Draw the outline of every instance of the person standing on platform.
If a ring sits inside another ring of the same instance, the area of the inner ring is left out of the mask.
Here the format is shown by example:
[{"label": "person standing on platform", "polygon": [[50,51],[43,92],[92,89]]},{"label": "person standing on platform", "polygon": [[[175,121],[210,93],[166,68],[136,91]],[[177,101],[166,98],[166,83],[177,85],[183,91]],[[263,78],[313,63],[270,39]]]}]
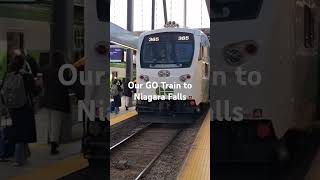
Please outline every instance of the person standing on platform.
[{"label": "person standing on platform", "polygon": [[32,74],[25,71],[24,67],[26,62],[24,57],[19,55],[14,57],[10,63],[9,70],[5,77],[1,86],[1,100],[8,110],[11,118],[12,122],[11,132],[8,138],[10,142],[15,142],[15,166],[23,166],[26,162],[27,158],[31,155],[28,143],[35,143],[37,140],[35,120],[35,117],[32,98],[37,95],[37,91],[34,80]]},{"label": "person standing on platform", "polygon": [[121,107],[121,92],[119,86],[120,81],[118,79],[114,79],[112,83],[111,90],[110,88],[110,93],[111,97],[113,97],[114,110],[115,114],[118,114],[119,112],[119,107]]},{"label": "person standing on platform", "polygon": [[[58,75],[60,67],[65,64],[65,60],[64,56],[62,52],[58,51],[53,54],[53,57],[49,67],[46,68],[43,73],[44,97],[43,107],[47,109],[48,117],[48,130],[49,142],[51,145],[51,155],[59,154],[58,148],[59,146],[63,118],[64,120],[66,116],[70,112],[69,91],[67,86],[63,85],[60,81]],[[68,80],[69,78],[68,74],[64,73],[64,79]]]},{"label": "person standing on platform", "polygon": [[122,89],[124,89],[125,103],[125,107],[128,112],[129,104],[130,106],[130,100],[132,96],[132,89],[130,89],[128,85],[130,81],[131,80],[126,80],[124,84],[124,88]]}]

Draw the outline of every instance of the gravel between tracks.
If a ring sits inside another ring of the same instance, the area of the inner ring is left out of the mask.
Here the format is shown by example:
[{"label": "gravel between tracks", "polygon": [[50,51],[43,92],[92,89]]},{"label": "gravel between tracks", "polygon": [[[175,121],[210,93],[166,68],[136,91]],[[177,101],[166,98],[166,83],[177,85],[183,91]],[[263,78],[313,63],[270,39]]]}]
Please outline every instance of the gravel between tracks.
[{"label": "gravel between tracks", "polygon": [[176,137],[177,133],[181,131],[181,127],[179,126],[165,125],[152,125],[125,143],[121,146],[111,152],[110,163],[110,178],[116,180],[128,180],[135,179],[139,174],[151,161],[155,157],[165,148],[169,142],[171,145],[171,140]]},{"label": "gravel between tracks", "polygon": [[147,174],[144,178],[141,179],[145,180],[175,180],[184,162],[184,161],[188,154],[191,146],[194,141],[198,131],[201,125],[204,118],[200,118],[202,119],[198,120],[187,128],[182,131],[179,135],[167,148],[161,155]]},{"label": "gravel between tracks", "polygon": [[134,133],[135,129],[145,126],[145,123],[140,123],[136,117],[133,117],[128,120],[121,122],[110,127],[110,147],[111,147],[125,138],[133,133]]}]

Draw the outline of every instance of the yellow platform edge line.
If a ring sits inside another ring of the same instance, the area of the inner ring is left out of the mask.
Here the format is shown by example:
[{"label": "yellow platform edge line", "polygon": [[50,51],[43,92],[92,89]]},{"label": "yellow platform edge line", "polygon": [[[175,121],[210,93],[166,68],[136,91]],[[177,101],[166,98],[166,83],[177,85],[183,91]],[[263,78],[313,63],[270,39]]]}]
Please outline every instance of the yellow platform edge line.
[{"label": "yellow platform edge line", "polygon": [[84,168],[88,166],[88,162],[80,155],[78,154],[63,160],[57,162],[57,163],[49,165],[49,166],[44,168],[40,168],[29,174],[12,178],[12,180],[55,180],[63,177],[79,170]]},{"label": "yellow platform edge line", "polygon": [[137,115],[137,112],[136,111],[132,111],[125,114],[121,115],[120,115],[111,119],[110,124],[110,126],[112,126],[123,121],[128,119],[132,117]]},{"label": "yellow platform edge line", "polygon": [[[210,111],[206,116],[206,117],[200,128],[196,137],[183,164],[177,177],[177,180],[190,180],[197,179],[206,180],[210,180]],[[202,159],[196,158],[198,157],[202,157]],[[199,166],[203,165],[206,167],[201,167]],[[203,157],[207,157],[206,159]]]},{"label": "yellow platform edge line", "polygon": [[[58,179],[73,173],[82,169],[88,166],[88,164],[87,160],[83,158],[81,154],[76,154],[78,155],[75,155],[59,161],[46,167],[36,169],[27,175],[17,176],[18,177],[13,177],[12,180],[36,180],[40,179],[49,180],[53,180]],[[133,111],[122,115],[112,118],[110,122],[110,126],[111,126],[126,120],[138,114],[136,113],[138,112]],[[35,145],[34,145],[32,146],[39,147]]]}]

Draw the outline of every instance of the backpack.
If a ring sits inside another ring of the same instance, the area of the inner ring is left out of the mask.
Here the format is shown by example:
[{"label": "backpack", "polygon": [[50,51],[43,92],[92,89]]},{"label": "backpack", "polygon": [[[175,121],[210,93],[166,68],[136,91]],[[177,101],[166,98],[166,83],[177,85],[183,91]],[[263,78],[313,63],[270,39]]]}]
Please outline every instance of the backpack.
[{"label": "backpack", "polygon": [[7,74],[5,79],[4,79],[1,91],[2,99],[4,104],[8,109],[15,108],[20,108],[27,104],[28,100],[26,91],[25,89],[23,75],[20,73],[19,73],[12,72]]},{"label": "backpack", "polygon": [[119,95],[119,93],[117,85],[113,85],[110,90],[110,94],[112,98],[113,97]]}]

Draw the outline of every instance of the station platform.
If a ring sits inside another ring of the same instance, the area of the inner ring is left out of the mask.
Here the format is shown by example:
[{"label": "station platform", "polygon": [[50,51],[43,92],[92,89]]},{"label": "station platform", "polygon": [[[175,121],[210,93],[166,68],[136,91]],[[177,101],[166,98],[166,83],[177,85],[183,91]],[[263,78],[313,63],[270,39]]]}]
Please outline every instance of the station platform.
[{"label": "station platform", "polygon": [[134,106],[132,107],[131,107],[127,110],[126,111],[125,107],[120,107],[120,110],[118,114],[112,113],[110,115],[110,120],[111,118],[110,125],[111,126],[112,126],[116,124],[124,121],[128,119],[137,115],[137,111],[136,113],[135,108]]},{"label": "station platform", "polygon": [[[123,121],[128,119],[137,115],[137,112],[134,110],[136,109],[135,104],[136,104],[134,100],[132,103],[132,106],[128,108],[128,110],[127,111],[124,105],[125,105],[125,98],[123,95],[121,98],[121,102],[122,106],[118,109],[120,110],[118,114],[116,114],[113,112],[110,113],[110,117],[111,121],[110,122],[110,126],[112,126]],[[112,100],[113,99],[109,100],[112,101]]]},{"label": "station platform", "polygon": [[210,180],[210,111],[205,118],[200,128],[196,138],[184,163],[180,171],[177,179],[180,180],[192,180],[197,179],[206,180]]},{"label": "station platform", "polygon": [[[29,180],[43,179],[52,180],[59,179],[65,176],[82,169],[88,166],[87,160],[83,158],[81,152],[82,123],[78,124],[74,124],[72,128],[72,139],[65,143],[60,146],[60,154],[55,156],[50,156],[50,146],[48,145],[46,140],[47,136],[45,132],[47,123],[47,120],[45,115],[45,111],[40,110],[36,115],[37,127],[38,139],[38,143],[30,144],[31,156],[26,165],[22,167],[13,167],[13,160],[9,158],[9,162],[0,162],[0,167],[1,171],[0,175],[0,179],[3,180],[11,179],[16,180]],[[130,107],[128,111],[123,107],[121,107],[119,114],[110,113],[111,120],[109,125],[111,126],[124,121],[127,119],[136,115],[135,107]]]}]

